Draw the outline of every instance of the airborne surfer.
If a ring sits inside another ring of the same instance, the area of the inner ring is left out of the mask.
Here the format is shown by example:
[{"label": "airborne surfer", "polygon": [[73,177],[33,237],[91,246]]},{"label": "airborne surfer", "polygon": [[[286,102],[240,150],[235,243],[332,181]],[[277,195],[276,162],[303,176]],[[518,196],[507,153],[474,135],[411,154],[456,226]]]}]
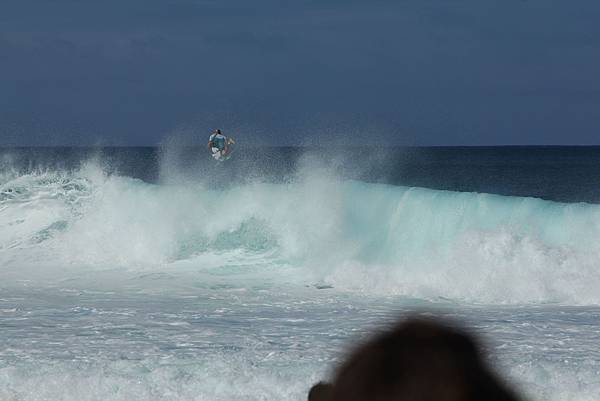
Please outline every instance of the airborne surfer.
[{"label": "airborne surfer", "polygon": [[209,138],[208,144],[208,148],[212,155],[215,160],[221,161],[225,160],[230,156],[232,147],[230,146],[236,143],[234,140],[223,135],[220,129],[215,129]]}]

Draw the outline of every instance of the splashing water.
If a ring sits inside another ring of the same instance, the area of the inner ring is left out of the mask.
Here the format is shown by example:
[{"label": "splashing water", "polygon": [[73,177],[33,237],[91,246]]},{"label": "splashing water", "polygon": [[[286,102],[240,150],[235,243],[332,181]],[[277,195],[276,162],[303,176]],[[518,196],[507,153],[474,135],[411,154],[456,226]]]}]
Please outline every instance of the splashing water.
[{"label": "splashing water", "polygon": [[288,182],[246,182],[219,189],[199,182],[171,180],[153,184],[107,171],[92,162],[72,170],[3,171],[0,180],[0,313],[0,399],[19,400],[48,399],[69,400],[304,399],[311,383],[324,377],[350,339],[363,335],[377,324],[425,307],[437,314],[466,321],[486,336],[494,363],[533,399],[588,400],[598,392],[600,356],[597,351],[600,294],[600,249],[596,241],[600,233],[600,206],[582,203],[559,203],[538,199],[404,187],[340,179],[319,166],[304,169]]}]

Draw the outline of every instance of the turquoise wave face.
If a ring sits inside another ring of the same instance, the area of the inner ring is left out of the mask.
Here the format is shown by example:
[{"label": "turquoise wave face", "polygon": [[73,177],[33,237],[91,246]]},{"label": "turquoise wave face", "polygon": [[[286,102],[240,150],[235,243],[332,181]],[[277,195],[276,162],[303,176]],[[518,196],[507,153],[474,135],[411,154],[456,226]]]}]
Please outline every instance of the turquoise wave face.
[{"label": "turquoise wave face", "polygon": [[380,185],[352,182],[346,185],[344,197],[348,200],[346,220],[348,230],[358,244],[364,260],[392,263],[407,257],[430,257],[430,252],[446,252],[468,240],[469,234],[478,233],[484,234],[505,233],[519,239],[529,238],[551,247],[567,246],[583,252],[594,247],[600,231],[600,207],[584,203],[574,204],[557,203],[533,198],[510,197],[487,194],[467,193]]},{"label": "turquoise wave face", "polygon": [[19,176],[4,180],[0,188],[0,260],[5,268],[55,266],[71,266],[90,271],[116,268],[125,271],[161,271],[167,268],[176,274],[180,265],[206,267],[235,272],[242,265],[252,266],[278,280],[278,266],[293,269],[284,280],[317,283],[345,290],[420,297],[464,298],[484,302],[543,302],[598,303],[600,249],[596,240],[600,235],[600,206],[586,204],[563,204],[537,199],[422,189],[338,180],[320,172],[309,174],[287,184],[250,184],[214,191],[201,185],[154,185],[130,178],[105,174],[93,164],[71,173],[48,172]]}]

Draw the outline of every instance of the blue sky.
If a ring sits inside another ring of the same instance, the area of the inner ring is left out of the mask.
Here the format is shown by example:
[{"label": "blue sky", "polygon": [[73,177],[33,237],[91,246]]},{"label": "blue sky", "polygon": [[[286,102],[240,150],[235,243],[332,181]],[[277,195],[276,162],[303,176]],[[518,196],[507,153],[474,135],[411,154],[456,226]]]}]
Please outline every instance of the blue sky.
[{"label": "blue sky", "polygon": [[442,0],[279,0],[232,1],[166,0],[106,0],[101,2],[74,0],[3,0],[0,12],[0,145],[152,145],[179,134],[203,142],[206,132],[217,126],[248,144],[299,145],[378,142],[409,145],[593,144],[600,142],[600,1],[584,0],[574,2],[547,0],[462,1]]}]

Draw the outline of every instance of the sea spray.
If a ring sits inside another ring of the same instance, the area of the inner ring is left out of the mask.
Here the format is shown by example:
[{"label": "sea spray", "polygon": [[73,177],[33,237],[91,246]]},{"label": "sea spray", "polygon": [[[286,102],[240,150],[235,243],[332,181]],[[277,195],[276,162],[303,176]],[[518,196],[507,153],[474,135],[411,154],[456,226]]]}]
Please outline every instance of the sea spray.
[{"label": "sea spray", "polygon": [[262,265],[293,267],[295,274],[286,276],[286,280],[321,282],[341,289],[429,298],[438,296],[484,302],[553,302],[598,303],[600,248],[595,240],[600,236],[600,206],[585,204],[564,204],[537,199],[403,187],[336,179],[323,170],[315,169],[298,176],[296,180],[281,184],[251,183],[224,189],[208,189],[205,185],[149,184],[139,180],[104,172],[92,162],[75,171],[34,173],[17,177],[2,184],[0,191],[0,256],[4,267],[22,264],[55,265],[76,265],[80,269],[98,270],[119,268],[126,271],[174,269],[176,263],[200,264],[206,256],[234,254],[238,264],[246,257]]}]

